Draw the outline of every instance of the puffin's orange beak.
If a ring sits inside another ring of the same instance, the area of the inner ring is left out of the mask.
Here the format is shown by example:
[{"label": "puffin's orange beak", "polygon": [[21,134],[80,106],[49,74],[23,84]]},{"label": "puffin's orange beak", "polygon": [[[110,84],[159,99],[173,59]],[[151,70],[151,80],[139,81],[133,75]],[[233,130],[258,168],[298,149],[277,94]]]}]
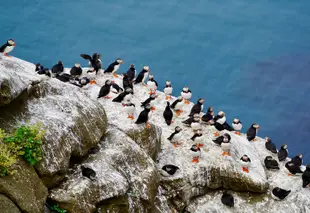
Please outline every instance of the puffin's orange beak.
[{"label": "puffin's orange beak", "polygon": [[15,42],[13,46],[14,46],[15,48],[16,44]]},{"label": "puffin's orange beak", "polygon": [[121,64],[124,64],[124,61],[122,61]]}]

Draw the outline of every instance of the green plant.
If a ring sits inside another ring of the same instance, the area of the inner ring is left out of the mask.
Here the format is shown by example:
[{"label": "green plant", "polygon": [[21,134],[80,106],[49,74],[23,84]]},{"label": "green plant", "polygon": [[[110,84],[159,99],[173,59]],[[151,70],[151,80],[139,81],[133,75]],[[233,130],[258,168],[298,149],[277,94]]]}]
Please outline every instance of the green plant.
[{"label": "green plant", "polygon": [[16,155],[19,155],[23,157],[30,165],[34,165],[39,161],[42,159],[42,136],[43,138],[45,131],[41,130],[41,125],[37,124],[35,125],[24,125],[18,128],[11,134],[3,138],[3,142],[8,145],[10,150]]},{"label": "green plant", "polygon": [[16,163],[16,159],[17,161],[15,154],[10,150],[9,146],[1,142],[1,137],[0,139],[0,177],[3,176],[11,174],[12,174],[16,171],[10,169],[11,166]]},{"label": "green plant", "polygon": [[51,213],[67,213],[67,211],[66,210],[61,208],[57,203],[55,206],[54,204],[50,210],[53,212]]}]

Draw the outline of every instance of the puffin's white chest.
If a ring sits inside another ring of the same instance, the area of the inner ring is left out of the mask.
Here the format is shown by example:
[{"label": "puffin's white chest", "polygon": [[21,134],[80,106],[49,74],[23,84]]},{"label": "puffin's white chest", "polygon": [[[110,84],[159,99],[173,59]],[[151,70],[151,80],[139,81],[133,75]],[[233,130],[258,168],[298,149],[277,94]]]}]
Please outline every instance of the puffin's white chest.
[{"label": "puffin's white chest", "polygon": [[240,160],[240,163],[242,167],[248,167],[250,164],[250,162],[246,162],[242,160]]},{"label": "puffin's white chest", "polygon": [[156,102],[156,100],[151,100],[150,103],[151,107],[154,107]]},{"label": "puffin's white chest", "polygon": [[198,122],[192,122],[191,124],[191,128],[194,130],[198,130],[201,129],[200,123]]},{"label": "puffin's white chest", "polygon": [[192,157],[200,157],[201,153],[200,151],[192,151],[191,149],[191,153]]},{"label": "puffin's white chest", "polygon": [[125,103],[131,100],[133,96],[131,93],[129,94],[128,94],[124,97],[123,102]]},{"label": "puffin's white chest", "polygon": [[231,146],[231,144],[229,143],[221,143],[221,148],[225,151],[229,151]]},{"label": "puffin's white chest", "polygon": [[233,126],[234,130],[239,131],[241,131],[242,127],[242,125],[243,124],[239,123],[238,124],[232,123],[232,128]]},{"label": "puffin's white chest", "polygon": [[12,51],[14,48],[14,46],[7,46],[6,48],[5,46],[4,53],[8,53]]},{"label": "puffin's white chest", "polygon": [[184,105],[183,101],[179,102],[175,105],[175,110],[179,110],[182,109],[182,108]]},{"label": "puffin's white chest", "polygon": [[135,107],[133,106],[124,106],[124,111],[128,113],[134,113],[135,111]]},{"label": "puffin's white chest", "polygon": [[218,123],[222,125],[226,122],[226,117],[225,116],[221,118],[216,121]]},{"label": "puffin's white chest", "polygon": [[181,92],[181,96],[185,99],[189,100],[191,98],[192,94],[191,92],[186,92],[188,93]]},{"label": "puffin's white chest", "polygon": [[164,89],[164,93],[167,95],[171,95],[173,90],[173,88],[171,87],[165,87]]},{"label": "puffin's white chest", "polygon": [[113,73],[117,71],[119,69],[120,65],[119,63],[118,65],[116,65],[114,66],[114,70],[112,71]]},{"label": "puffin's white chest", "polygon": [[146,78],[148,77],[148,72],[145,72],[143,76],[142,83],[144,83]]},{"label": "puffin's white chest", "polygon": [[156,85],[155,82],[151,81],[148,81],[147,84],[148,89],[154,89],[152,90],[156,89]]},{"label": "puffin's white chest", "polygon": [[181,140],[182,136],[183,135],[179,132],[180,133],[175,134],[172,139],[171,141],[172,143],[179,142]]},{"label": "puffin's white chest", "polygon": [[203,136],[197,136],[196,138],[195,136],[194,142],[197,143],[202,143],[203,141]]}]

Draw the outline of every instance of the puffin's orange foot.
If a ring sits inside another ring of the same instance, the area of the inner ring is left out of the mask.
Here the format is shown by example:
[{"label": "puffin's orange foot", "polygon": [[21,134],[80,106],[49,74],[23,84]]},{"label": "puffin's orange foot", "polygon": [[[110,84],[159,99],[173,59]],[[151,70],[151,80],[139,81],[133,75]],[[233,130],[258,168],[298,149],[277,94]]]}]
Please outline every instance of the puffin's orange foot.
[{"label": "puffin's orange foot", "polygon": [[90,85],[95,84],[97,83],[95,82],[97,81],[93,80],[91,82],[90,80]]},{"label": "puffin's orange foot", "polygon": [[151,110],[154,111],[157,109],[155,107],[151,107]]},{"label": "puffin's orange foot", "polygon": [[109,96],[104,96],[105,99],[111,99],[113,97]]},{"label": "puffin's orange foot", "polygon": [[242,134],[240,132],[236,131],[235,130],[235,134],[240,136]]},{"label": "puffin's orange foot", "polygon": [[151,127],[149,123],[146,123],[146,128],[150,129],[149,128]]},{"label": "puffin's orange foot", "polygon": [[219,132],[214,132],[216,133],[213,133],[215,137],[218,137],[219,136]]},{"label": "puffin's orange foot", "polygon": [[255,138],[252,140],[254,142],[258,140]]},{"label": "puffin's orange foot", "polygon": [[198,163],[199,162],[199,158],[197,157],[198,158],[194,157],[192,160],[192,163]]},{"label": "puffin's orange foot", "polygon": [[12,57],[7,54],[9,53],[4,53],[4,56],[6,56],[11,58]]},{"label": "puffin's orange foot", "polygon": [[222,152],[222,156],[224,156],[228,154],[226,152]]},{"label": "puffin's orange foot", "polygon": [[177,143],[173,143],[174,148],[177,148],[178,146],[178,144]]},{"label": "puffin's orange foot", "polygon": [[188,100],[184,100],[184,104],[190,104],[190,101]]},{"label": "puffin's orange foot", "polygon": [[247,173],[249,172],[248,168],[246,167],[242,167],[242,170]]},{"label": "puffin's orange foot", "polygon": [[200,148],[204,146],[204,144],[200,143],[196,145],[198,146],[196,147]]},{"label": "puffin's orange foot", "polygon": [[169,100],[170,98],[171,97],[167,96],[166,95],[165,100]]},{"label": "puffin's orange foot", "polygon": [[178,116],[180,116],[181,112],[181,110],[176,110],[177,117]]},{"label": "puffin's orange foot", "polygon": [[115,73],[112,75],[116,78],[118,78],[118,75]]},{"label": "puffin's orange foot", "polygon": [[147,85],[144,83],[141,84],[146,87]]},{"label": "puffin's orange foot", "polygon": [[132,115],[128,115],[127,119],[128,118],[132,120],[134,120],[134,116]]},{"label": "puffin's orange foot", "polygon": [[288,176],[295,176],[293,174],[289,173],[288,172]]},{"label": "puffin's orange foot", "polygon": [[229,152],[226,154],[229,156],[231,156],[231,153]]}]

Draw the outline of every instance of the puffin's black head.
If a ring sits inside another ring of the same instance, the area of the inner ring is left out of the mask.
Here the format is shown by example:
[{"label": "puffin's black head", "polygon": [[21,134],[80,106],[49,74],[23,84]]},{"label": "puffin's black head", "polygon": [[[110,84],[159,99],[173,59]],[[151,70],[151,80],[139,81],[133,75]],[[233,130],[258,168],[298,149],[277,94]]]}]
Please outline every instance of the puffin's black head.
[{"label": "puffin's black head", "polygon": [[110,86],[112,83],[112,81],[110,80],[106,80],[105,82],[105,86],[106,85]]},{"label": "puffin's black head", "polygon": [[181,127],[177,126],[175,128],[175,132],[179,132],[182,131]]},{"label": "puffin's black head", "polygon": [[168,107],[170,106],[170,102],[168,100],[167,103],[166,103]]},{"label": "puffin's black head", "polygon": [[271,138],[267,137],[265,137],[265,142],[268,143],[272,142]]},{"label": "puffin's black head", "polygon": [[203,104],[204,103],[204,99],[200,98],[199,98],[197,102],[199,104]]},{"label": "puffin's black head", "polygon": [[147,110],[150,110],[151,109],[151,105],[150,104],[147,104],[143,107]]},{"label": "puffin's black head", "polygon": [[58,62],[59,65],[63,65],[63,62],[62,61],[58,61]]},{"label": "puffin's black head", "polygon": [[246,161],[250,158],[246,155],[243,155],[242,158],[242,159]]},{"label": "puffin's black head", "polygon": [[99,59],[100,59],[101,55],[97,53],[94,53],[92,56],[92,58],[96,60]]},{"label": "puffin's black head", "polygon": [[218,116],[223,117],[225,116],[225,113],[223,111],[219,111],[218,114]]},{"label": "puffin's black head", "polygon": [[130,64],[130,68],[135,68],[135,65],[134,64]]},{"label": "puffin's black head", "polygon": [[151,81],[154,77],[154,75],[152,74],[151,75],[150,73],[149,78]]},{"label": "puffin's black head", "polygon": [[208,113],[209,111],[209,113],[214,111],[215,110],[211,107],[209,107],[207,111]]},{"label": "puffin's black head", "polygon": [[117,58],[115,61],[119,64],[124,64],[123,60],[121,58]]},{"label": "puffin's black head", "polygon": [[7,42],[8,45],[11,46],[16,46],[16,44],[14,40],[13,39],[9,39]]},{"label": "puffin's black head", "polygon": [[278,192],[281,190],[279,187],[275,187],[274,190]]},{"label": "puffin's black head", "polygon": [[281,149],[287,149],[287,145],[285,144],[284,143],[281,147]]},{"label": "puffin's black head", "polygon": [[298,154],[297,157],[299,157],[301,160],[303,156],[301,155],[303,154]]},{"label": "puffin's black head", "polygon": [[185,86],[182,91],[184,92],[188,92],[189,88],[186,86]]},{"label": "puffin's black head", "polygon": [[196,150],[200,149],[199,148],[195,143],[194,145],[192,145],[191,149]]},{"label": "puffin's black head", "polygon": [[171,82],[170,81],[166,81],[166,86],[170,86],[171,84]]},{"label": "puffin's black head", "polygon": [[231,140],[231,136],[227,133],[226,133],[223,135],[225,139],[226,137],[229,142]]},{"label": "puffin's black head", "polygon": [[80,68],[80,63],[75,63],[75,67],[78,68]]},{"label": "puffin's black head", "polygon": [[260,127],[257,123],[253,123],[252,126],[252,127],[256,129],[260,129]]}]

